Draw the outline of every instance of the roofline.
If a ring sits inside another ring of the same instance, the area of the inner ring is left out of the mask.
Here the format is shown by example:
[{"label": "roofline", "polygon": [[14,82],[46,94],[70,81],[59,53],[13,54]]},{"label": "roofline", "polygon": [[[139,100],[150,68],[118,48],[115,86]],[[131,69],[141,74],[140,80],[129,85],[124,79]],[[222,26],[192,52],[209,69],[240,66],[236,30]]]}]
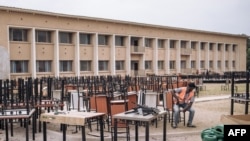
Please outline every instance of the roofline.
[{"label": "roofline", "polygon": [[98,21],[117,23],[123,24],[127,24],[141,26],[151,27],[158,28],[162,28],[176,30],[183,30],[192,32],[207,33],[211,34],[220,35],[230,36],[246,38],[250,38],[250,36],[243,34],[234,34],[218,32],[208,31],[193,29],[183,28],[177,27],[173,27],[160,25],[143,23],[129,21],[125,21],[112,19],[102,18],[92,17],[77,15],[73,15],[60,13],[52,12],[37,10],[29,9],[14,7],[4,6],[0,6],[0,10],[12,11],[23,12],[29,13],[46,15],[53,16],[69,18],[84,19]]}]

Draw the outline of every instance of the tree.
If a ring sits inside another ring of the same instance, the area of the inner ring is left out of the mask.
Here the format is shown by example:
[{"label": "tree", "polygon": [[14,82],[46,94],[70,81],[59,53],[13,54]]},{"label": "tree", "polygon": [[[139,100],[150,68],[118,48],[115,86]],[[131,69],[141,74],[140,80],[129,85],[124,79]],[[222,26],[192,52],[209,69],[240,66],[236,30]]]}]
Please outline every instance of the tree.
[{"label": "tree", "polygon": [[247,70],[249,70],[250,72],[250,38],[248,38],[247,41]]}]

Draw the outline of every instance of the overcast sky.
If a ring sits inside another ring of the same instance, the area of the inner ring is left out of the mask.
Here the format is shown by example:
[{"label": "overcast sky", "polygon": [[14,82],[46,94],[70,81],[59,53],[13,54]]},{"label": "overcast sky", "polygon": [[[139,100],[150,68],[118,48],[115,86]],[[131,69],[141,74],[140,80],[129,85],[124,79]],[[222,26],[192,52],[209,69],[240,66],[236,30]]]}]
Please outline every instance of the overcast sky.
[{"label": "overcast sky", "polygon": [[250,0],[0,0],[0,5],[3,6],[17,7],[21,8],[45,11],[67,14],[110,19],[150,24],[192,29],[209,31],[236,34],[246,34],[250,36]]}]

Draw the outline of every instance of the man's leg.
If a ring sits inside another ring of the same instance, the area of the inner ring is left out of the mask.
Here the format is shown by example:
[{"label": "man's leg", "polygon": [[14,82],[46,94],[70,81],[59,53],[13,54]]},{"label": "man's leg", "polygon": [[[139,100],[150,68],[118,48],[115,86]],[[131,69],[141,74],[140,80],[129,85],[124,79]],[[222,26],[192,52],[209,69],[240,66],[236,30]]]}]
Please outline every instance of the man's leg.
[{"label": "man's leg", "polygon": [[174,104],[173,109],[173,113],[174,111],[173,116],[173,128],[176,128],[179,120],[179,112],[180,110],[178,105]]},{"label": "man's leg", "polygon": [[187,111],[189,111],[189,116],[187,126],[194,127],[196,127],[192,125],[193,117],[194,119],[195,110],[192,108],[191,108]]}]

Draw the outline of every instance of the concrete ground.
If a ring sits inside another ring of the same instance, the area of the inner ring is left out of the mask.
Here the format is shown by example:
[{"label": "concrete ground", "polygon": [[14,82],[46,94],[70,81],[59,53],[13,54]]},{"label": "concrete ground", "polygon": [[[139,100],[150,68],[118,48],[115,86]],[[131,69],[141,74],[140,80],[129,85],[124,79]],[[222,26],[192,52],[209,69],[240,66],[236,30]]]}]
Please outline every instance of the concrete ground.
[{"label": "concrete ground", "polygon": [[[196,111],[195,116],[193,123],[198,127],[194,128],[189,128],[180,123],[176,129],[173,129],[169,123],[167,123],[167,141],[201,141],[201,132],[206,129],[222,124],[220,120],[222,114],[228,115],[230,111],[230,104],[229,95],[220,95],[218,96],[212,96],[206,97],[196,98],[196,102],[194,103],[193,107]],[[48,141],[62,141],[62,133],[60,130],[60,125],[56,124],[49,123],[47,126],[47,137]],[[157,128],[152,124],[150,128],[150,141],[162,141],[162,120],[158,120]],[[10,141],[25,141],[25,129],[18,124],[14,124],[14,137],[9,136]],[[67,130],[67,140],[81,141],[81,132],[75,133],[71,133],[76,130],[76,126],[69,126]],[[93,129],[92,132],[86,127],[87,141],[100,141],[99,137],[97,137],[99,133],[96,129],[96,125],[92,125]],[[235,104],[235,114],[243,114],[244,105],[240,104]],[[145,140],[145,129],[142,125],[139,129],[139,137],[141,141]],[[130,125],[130,137],[131,141],[135,140],[134,139],[134,135],[135,131],[134,129],[134,125]],[[36,133],[36,141],[43,141],[43,136],[42,132],[38,132],[40,133]],[[107,128],[105,128],[105,141],[111,140],[110,132],[107,131]],[[5,131],[0,129],[0,141],[5,141]],[[30,129],[29,137],[32,141],[32,132],[31,134],[32,129]],[[125,138],[120,138],[117,140],[121,141],[126,140]],[[186,116],[188,118],[188,112]]]}]

